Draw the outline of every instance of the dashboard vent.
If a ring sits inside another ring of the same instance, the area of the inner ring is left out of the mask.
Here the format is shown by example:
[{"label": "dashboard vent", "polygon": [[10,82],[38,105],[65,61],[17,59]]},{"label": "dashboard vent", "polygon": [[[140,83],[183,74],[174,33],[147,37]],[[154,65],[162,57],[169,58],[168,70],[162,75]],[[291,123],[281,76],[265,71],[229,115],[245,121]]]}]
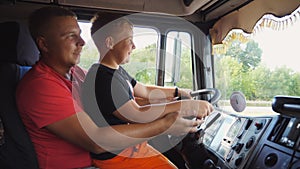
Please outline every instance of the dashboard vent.
[{"label": "dashboard vent", "polygon": [[300,119],[298,118],[293,118],[281,117],[277,122],[270,136],[269,135],[269,140],[282,145],[286,147],[293,148],[294,148],[300,133]]},{"label": "dashboard vent", "polygon": [[290,119],[285,117],[280,117],[277,122],[272,131],[269,137],[269,140],[273,142],[278,142],[281,138],[282,134],[284,131],[286,127],[289,122]]}]

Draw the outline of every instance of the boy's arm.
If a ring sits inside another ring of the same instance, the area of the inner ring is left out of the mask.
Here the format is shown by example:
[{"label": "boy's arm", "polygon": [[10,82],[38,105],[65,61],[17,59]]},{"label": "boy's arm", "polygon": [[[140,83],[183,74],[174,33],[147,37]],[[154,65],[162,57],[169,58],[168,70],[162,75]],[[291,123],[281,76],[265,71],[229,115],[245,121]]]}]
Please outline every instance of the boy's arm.
[{"label": "boy's arm", "polygon": [[145,98],[149,100],[149,102],[154,102],[157,100],[162,100],[171,101],[175,99],[179,96],[182,96],[186,98],[191,98],[190,93],[193,90],[187,89],[182,89],[175,87],[166,87],[150,85],[145,85],[139,82],[138,81],[134,87],[134,92],[136,97]]}]

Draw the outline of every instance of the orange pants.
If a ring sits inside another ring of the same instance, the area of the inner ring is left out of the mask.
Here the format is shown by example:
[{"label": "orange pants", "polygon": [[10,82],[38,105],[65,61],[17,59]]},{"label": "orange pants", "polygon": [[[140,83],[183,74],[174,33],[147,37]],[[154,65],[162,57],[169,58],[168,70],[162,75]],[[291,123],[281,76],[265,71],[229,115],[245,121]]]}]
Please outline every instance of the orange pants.
[{"label": "orange pants", "polygon": [[139,168],[144,169],[177,169],[177,167],[172,163],[163,155],[145,142],[140,144],[136,146],[128,148],[124,150],[115,157],[111,159],[105,160],[99,160],[93,159],[92,161],[94,166],[99,168],[102,169],[135,169]]}]

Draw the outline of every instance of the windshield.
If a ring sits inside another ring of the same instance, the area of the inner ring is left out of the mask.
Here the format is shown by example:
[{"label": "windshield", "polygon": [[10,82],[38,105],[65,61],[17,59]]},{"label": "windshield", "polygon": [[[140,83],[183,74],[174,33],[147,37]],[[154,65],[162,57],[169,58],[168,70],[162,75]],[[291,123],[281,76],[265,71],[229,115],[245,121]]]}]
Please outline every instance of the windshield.
[{"label": "windshield", "polygon": [[[215,87],[220,90],[222,96],[218,104],[219,108],[234,112],[230,104],[230,98],[232,94],[237,91],[242,92],[246,99],[247,107],[241,114],[254,115],[268,115],[274,113],[271,107],[273,97],[277,95],[281,95],[300,96],[300,69],[297,63],[299,54],[298,40],[300,37],[300,24],[299,9],[296,12],[284,18],[276,18],[270,15],[265,16],[258,22],[253,34],[246,34],[239,30],[232,30],[227,36],[221,45],[213,45],[213,52],[214,74]],[[191,47],[192,46],[192,35],[186,32],[178,31],[171,31],[166,34],[167,56],[177,56],[167,58],[166,63],[165,85],[193,89],[193,79]],[[158,54],[157,48],[159,41],[159,31],[150,27],[134,27],[134,40],[136,47],[132,54],[130,63],[122,66],[135,78],[139,81],[145,84],[156,85],[157,64]],[[80,26],[82,30],[82,35],[86,42],[82,52],[80,65],[87,69],[94,63],[98,61],[99,55],[91,39],[89,31],[91,24],[84,22],[80,22]],[[180,62],[175,60],[180,57]],[[181,50],[174,50],[175,48]]]},{"label": "windshield", "polygon": [[232,30],[227,36],[222,45],[213,45],[215,74],[215,81],[216,87],[220,89],[222,94],[222,98],[219,102],[219,106],[223,109],[232,111],[229,101],[231,94],[235,91],[239,91],[243,93],[247,101],[247,107],[242,113],[250,115],[264,115],[274,113],[271,108],[272,100],[275,95],[281,95],[300,96],[300,75],[299,56],[300,50],[298,41],[300,38],[300,27],[299,10],[294,14],[280,19],[270,15],[265,16],[261,21],[259,21],[253,34],[245,34],[240,30]]}]

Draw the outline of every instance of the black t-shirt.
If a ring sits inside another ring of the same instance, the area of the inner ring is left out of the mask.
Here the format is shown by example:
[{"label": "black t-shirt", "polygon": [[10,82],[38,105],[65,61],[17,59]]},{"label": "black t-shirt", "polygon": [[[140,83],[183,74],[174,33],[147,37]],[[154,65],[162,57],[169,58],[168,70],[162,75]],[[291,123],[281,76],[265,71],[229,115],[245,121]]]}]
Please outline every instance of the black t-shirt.
[{"label": "black t-shirt", "polygon": [[[82,90],[82,101],[84,109],[89,115],[92,119],[99,127],[111,125],[127,124],[127,122],[119,119],[113,115],[114,110],[115,111],[127,102],[132,99],[134,99],[133,92],[133,88],[136,84],[136,82],[120,65],[119,69],[112,69],[103,65],[99,64],[94,64],[89,70],[85,79]],[[98,159],[102,160],[109,159],[116,155],[112,153],[108,153],[96,154],[91,153],[92,157]],[[119,151],[114,153],[119,153]]]}]

